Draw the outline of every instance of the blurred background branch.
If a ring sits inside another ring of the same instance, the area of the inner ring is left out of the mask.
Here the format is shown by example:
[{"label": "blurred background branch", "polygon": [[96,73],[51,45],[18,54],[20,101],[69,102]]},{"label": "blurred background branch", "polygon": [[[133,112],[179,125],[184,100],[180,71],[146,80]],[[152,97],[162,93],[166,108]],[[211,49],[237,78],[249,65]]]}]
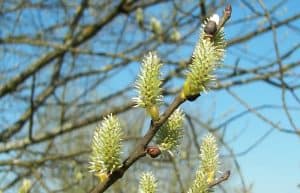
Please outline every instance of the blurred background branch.
[{"label": "blurred background branch", "polygon": [[[127,153],[131,151],[139,137],[144,134],[150,121],[141,109],[133,108],[132,97],[136,95],[134,85],[142,57],[149,51],[156,50],[161,57],[164,64],[164,94],[168,96],[165,105],[167,106],[182,86],[185,72],[198,37],[202,20],[216,12],[221,13],[227,1],[205,0],[198,1],[188,0],[169,0],[131,1],[125,0],[107,1],[86,0],[68,1],[63,0],[45,1],[1,0],[0,5],[0,110],[0,189],[4,192],[16,192],[22,184],[24,179],[31,179],[31,192],[85,192],[99,182],[87,170],[89,159],[91,137],[97,123],[110,113],[118,114],[125,128]],[[156,176],[164,182],[166,192],[184,192],[193,178],[189,172],[197,169],[200,139],[208,130],[217,136],[225,163],[223,167],[231,170],[232,177],[228,184],[221,184],[216,187],[219,192],[263,192],[266,183],[260,183],[263,170],[272,176],[272,170],[264,170],[267,166],[279,168],[292,172],[299,170],[299,155],[287,154],[287,151],[295,152],[299,143],[299,110],[300,66],[299,53],[300,15],[297,9],[298,2],[290,0],[266,1],[251,1],[239,0],[227,2],[232,4],[234,12],[225,29],[228,46],[228,50],[224,65],[217,72],[217,83],[209,94],[201,96],[197,103],[187,103],[182,107],[187,115],[184,142],[179,151],[174,157],[164,156],[154,160],[144,158],[124,175],[124,180],[113,185],[107,192],[135,192],[140,171],[155,168]],[[294,175],[290,175],[283,183],[278,183],[279,177],[269,183],[284,187],[295,187],[290,192],[296,191],[299,180]],[[153,29],[153,17],[161,25],[160,31]],[[142,20],[136,21],[138,9],[143,15]],[[272,187],[279,192],[280,188],[275,185]]]}]

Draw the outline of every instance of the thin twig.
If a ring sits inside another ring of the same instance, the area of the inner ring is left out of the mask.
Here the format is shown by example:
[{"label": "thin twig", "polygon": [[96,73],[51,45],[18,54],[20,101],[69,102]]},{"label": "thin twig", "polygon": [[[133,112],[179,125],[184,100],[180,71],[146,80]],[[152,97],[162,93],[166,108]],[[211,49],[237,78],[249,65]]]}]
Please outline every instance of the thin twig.
[{"label": "thin twig", "polygon": [[211,188],[227,180],[230,176],[230,171],[229,170],[227,171],[219,178],[209,185],[209,188]]}]

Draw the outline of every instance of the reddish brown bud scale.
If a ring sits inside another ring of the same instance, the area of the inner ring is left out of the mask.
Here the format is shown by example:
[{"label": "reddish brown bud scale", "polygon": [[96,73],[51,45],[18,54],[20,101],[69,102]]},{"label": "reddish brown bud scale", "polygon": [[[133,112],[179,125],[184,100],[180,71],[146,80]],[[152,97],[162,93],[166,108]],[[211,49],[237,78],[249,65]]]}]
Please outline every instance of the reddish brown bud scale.
[{"label": "reddish brown bud scale", "polygon": [[228,19],[231,17],[232,9],[231,5],[229,3],[224,10],[224,14],[228,17]]},{"label": "reddish brown bud scale", "polygon": [[150,154],[150,157],[154,158],[158,157],[161,153],[161,151],[158,147],[154,146],[151,146],[147,147],[146,151],[149,156]]},{"label": "reddish brown bud scale", "polygon": [[187,96],[186,99],[191,102],[196,100],[200,95],[201,94],[197,94],[195,95]]}]

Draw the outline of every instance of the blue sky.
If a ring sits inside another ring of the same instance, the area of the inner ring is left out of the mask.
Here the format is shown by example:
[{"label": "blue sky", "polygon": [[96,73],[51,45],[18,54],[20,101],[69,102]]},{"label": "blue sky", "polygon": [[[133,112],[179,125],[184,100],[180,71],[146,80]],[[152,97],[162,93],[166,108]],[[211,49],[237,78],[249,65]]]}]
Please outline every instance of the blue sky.
[{"label": "blue sky", "polygon": [[[296,187],[300,182],[300,155],[299,151],[300,143],[300,137],[274,130],[262,143],[247,154],[237,158],[240,164],[247,183],[249,184],[253,183],[253,193],[260,193],[270,192],[277,193],[283,192],[288,193],[293,193],[300,192],[300,189]],[[236,153],[243,151],[272,127],[263,122],[254,115],[249,114],[238,121],[228,126],[228,138],[239,133],[243,130],[239,139],[230,144]],[[256,66],[262,64],[275,57],[275,53],[271,33],[267,33],[252,40],[246,44],[242,44],[235,48],[229,49],[225,62],[226,63],[234,62],[237,58],[235,53],[242,53],[237,50],[241,48],[247,50],[255,56],[261,56],[261,61],[252,61],[248,53],[241,59],[240,64],[244,68]],[[261,82],[241,87],[237,87],[232,90],[251,106],[256,106],[268,104],[273,105],[282,105],[281,100],[281,91],[264,83]],[[233,109],[238,112],[246,109],[225,92],[222,91],[211,94],[215,98],[217,110],[220,113]],[[299,32],[294,32],[284,26],[277,30],[280,49],[281,54],[296,44],[300,42]],[[288,122],[285,114],[280,110],[262,110],[262,114],[287,129],[294,130]],[[280,21],[287,17],[299,12],[299,1],[290,1],[281,9],[275,14]],[[241,34],[252,30],[255,25],[252,23],[244,26],[242,31],[238,26],[226,28],[227,36],[233,37],[236,33]],[[248,12],[236,2],[233,8],[232,20],[242,17],[247,16]],[[299,51],[283,62],[284,64],[291,61],[299,61],[300,55]],[[298,103],[289,95],[287,95],[287,104],[293,106],[300,107]],[[299,115],[299,111],[290,111],[294,119],[296,124],[300,126]],[[268,8],[279,1],[265,1]],[[253,5],[261,12],[263,11],[255,1],[249,1]],[[299,21],[292,24],[299,27]],[[261,21],[256,22],[261,24]]]},{"label": "blue sky", "polygon": [[[268,192],[277,193],[296,193],[300,191],[296,184],[300,184],[300,137],[274,130],[262,143],[247,154],[237,158],[239,162],[247,184],[253,183],[253,193],[264,193]],[[234,64],[239,55],[240,59],[240,66],[244,68],[249,68],[264,64],[275,59],[275,53],[271,33],[266,33],[248,42],[229,48],[225,61],[225,65]],[[252,114],[248,114],[239,120],[229,124],[227,128],[226,139],[230,140],[233,136],[240,135],[238,139],[230,143],[236,154],[243,151],[253,144],[256,140],[266,133],[272,127]],[[246,109],[225,91],[212,91],[207,94],[202,95],[192,107],[205,115],[206,109],[214,105],[216,109],[214,109],[218,124],[223,121],[223,115],[229,111],[234,112],[230,115],[238,114]],[[236,93],[245,101],[253,107],[261,105],[281,105],[281,91],[265,83],[259,82],[252,84],[233,88],[232,91]],[[280,49],[280,53],[282,54],[297,43],[300,43],[300,32],[290,30],[286,27],[282,27],[277,30]],[[258,20],[254,22],[231,26],[226,27],[225,31],[228,39],[244,34],[260,26],[268,25],[267,21]],[[137,72],[138,62],[127,71],[122,73],[111,80],[109,84],[103,86],[101,91],[111,91],[113,85],[120,87],[126,85],[135,78],[131,75]],[[266,109],[260,113],[287,129],[293,130],[288,122],[286,116],[282,110]],[[298,0],[289,0],[275,15],[280,21],[300,11]],[[252,13],[241,5],[239,1],[234,1],[231,22],[247,16]],[[300,56],[299,50],[283,63],[299,60]],[[290,95],[287,95],[287,102],[289,106],[300,106]],[[299,111],[291,111],[292,115],[298,126],[300,125],[300,121],[296,119],[299,115]],[[183,58],[191,54],[193,48],[190,47],[182,52]],[[280,1],[265,0],[265,3],[268,8]],[[262,10],[256,1],[249,1],[258,11],[262,12]],[[232,177],[230,182],[240,186],[240,182],[237,177]],[[197,42],[198,35],[192,37],[191,42]],[[300,26],[299,20],[292,25]],[[229,154],[224,149],[221,154]],[[13,63],[16,61],[5,61],[9,63]],[[125,81],[120,81],[120,76]],[[20,59],[14,58],[17,62]]]},{"label": "blue sky", "polygon": [[[253,193],[264,193],[268,192],[277,193],[293,193],[300,192],[296,185],[300,183],[300,155],[299,151],[300,143],[300,137],[274,130],[259,145],[248,153],[237,158],[241,167],[247,185],[253,184]],[[261,35],[246,43],[236,45],[228,49],[225,61],[226,65],[234,64],[237,58],[240,57],[240,67],[245,68],[251,68],[259,65],[263,65],[274,60],[275,56],[272,34],[270,32]],[[236,121],[228,125],[226,137],[229,140],[235,136],[240,135],[238,139],[230,144],[236,154],[245,150],[268,131],[272,127],[251,113],[247,115]],[[184,105],[185,108],[192,108],[202,114],[206,115],[208,107],[215,106],[215,115],[219,118],[217,123],[224,121],[222,118],[223,114],[229,111],[234,112],[230,115],[238,114],[246,109],[225,91],[212,91],[207,94],[202,95],[195,104],[189,105]],[[236,93],[245,101],[253,107],[263,105],[281,105],[281,90],[262,82],[258,82],[239,87],[235,87],[231,90]],[[300,35],[284,26],[277,30],[280,47],[281,55],[300,41]],[[258,27],[262,27],[268,24],[266,20],[257,20],[257,21],[226,27],[225,30],[227,38],[230,39],[247,33]],[[292,130],[283,111],[274,109],[267,109],[259,111],[265,116],[286,129]],[[295,0],[287,3],[275,13],[277,19],[282,20],[299,12],[299,3]],[[238,2],[234,1],[233,8],[232,21],[248,16],[252,13],[244,7]],[[284,60],[284,64],[293,61],[299,60],[300,56],[299,50],[289,58]],[[298,103],[287,93],[287,103],[291,106],[300,107]],[[229,184],[241,185],[240,181],[234,172]],[[189,47],[180,52],[183,58],[191,54],[193,47]],[[131,77],[133,70],[135,73],[138,67],[134,65],[131,69],[121,76]],[[267,9],[271,7],[279,1],[265,1]],[[249,1],[258,11],[263,12],[258,3],[252,3],[256,1]],[[299,111],[291,111],[293,118],[299,116]],[[191,42],[197,42],[198,35],[192,37]],[[300,27],[299,21],[292,24]],[[300,125],[300,121],[295,119],[297,125]],[[229,153],[225,151],[221,152],[225,154]],[[116,78],[114,82],[119,82]]]}]

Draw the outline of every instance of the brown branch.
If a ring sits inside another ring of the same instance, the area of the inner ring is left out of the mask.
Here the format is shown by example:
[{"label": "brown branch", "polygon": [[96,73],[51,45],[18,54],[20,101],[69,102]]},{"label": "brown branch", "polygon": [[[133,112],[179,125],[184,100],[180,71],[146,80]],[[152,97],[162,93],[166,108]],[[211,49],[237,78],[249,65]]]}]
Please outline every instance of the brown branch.
[{"label": "brown branch", "polygon": [[[243,36],[233,39],[229,41],[228,41],[227,45],[229,46],[241,43],[246,41],[254,37],[256,37],[261,34],[265,33],[273,29],[271,25],[265,27],[248,33]],[[287,24],[296,20],[300,18],[300,14],[296,14],[298,15],[294,15],[288,18],[273,25],[273,27],[277,28]]]},{"label": "brown branch", "polygon": [[225,172],[220,178],[216,180],[208,186],[210,187],[208,188],[211,188],[227,180],[228,180],[228,179],[230,176],[230,171],[229,170]]},{"label": "brown branch", "polygon": [[[146,134],[144,136],[138,143],[134,150],[129,156],[123,163],[122,167],[112,172],[103,182],[99,184],[90,191],[92,193],[102,193],[107,189],[119,179],[120,179],[129,168],[132,165],[138,160],[146,155],[146,151],[145,150],[152,139],[155,135],[159,129],[167,120],[172,113],[183,103],[187,100],[188,100],[193,101],[200,96],[200,94],[190,97],[187,98],[183,97],[181,91],[177,94],[175,98],[171,104],[160,117],[158,121],[154,121],[152,120],[148,130]],[[221,24],[219,28],[223,27],[223,26],[230,17],[231,13],[231,7],[229,4],[224,11]],[[229,177],[229,172],[227,177],[226,175],[222,181],[221,177],[220,182],[217,182],[215,183],[219,183],[225,180]]]},{"label": "brown branch", "polygon": [[38,134],[34,137],[35,141],[31,141],[27,136],[26,138],[14,141],[10,141],[6,143],[2,144],[0,144],[0,153],[23,148],[29,145],[31,145],[43,142],[54,138],[61,135],[74,131],[83,127],[97,122],[102,120],[104,116],[105,116],[112,113],[115,114],[119,113],[124,112],[129,109],[134,105],[131,101],[130,103],[128,103],[123,106],[115,108],[110,111],[104,113],[100,115],[98,114],[73,122],[69,122],[64,124],[61,128],[54,128],[50,130],[54,132],[48,133],[44,133]]},{"label": "brown branch", "polygon": [[161,116],[160,119],[156,122],[151,121],[151,123],[147,133],[144,136],[138,143],[134,150],[127,159],[123,162],[123,166],[121,168],[114,171],[108,177],[105,181],[100,184],[99,184],[90,191],[92,193],[101,193],[103,192],[124,175],[124,174],[130,167],[132,165],[138,160],[146,155],[145,149],[156,133],[159,130],[160,126],[164,124],[168,118],[181,104],[185,102],[185,99],[182,98],[180,94],[178,94],[171,104]]},{"label": "brown branch", "polygon": [[[95,24],[87,27],[83,29],[76,39],[72,39],[71,41],[67,41],[64,45],[62,49],[57,49],[44,55],[25,70],[14,77],[4,84],[0,86],[0,98],[9,93],[14,91],[21,83],[48,64],[54,60],[55,58],[63,56],[68,50],[71,47],[76,47],[80,45],[88,40],[98,33],[101,29],[115,18],[120,12],[119,7],[116,7],[115,9],[111,11],[108,15]],[[119,6],[123,6],[123,4],[127,1],[123,0],[120,4]]]},{"label": "brown branch", "polygon": [[[31,125],[31,122],[33,118],[34,113],[39,109],[55,90],[58,85],[57,86],[58,81],[58,77],[57,77],[59,73],[60,67],[54,69],[53,76],[51,80],[51,84],[40,93],[32,103],[30,106],[20,117],[13,125],[9,127],[4,129],[0,134],[0,142],[4,142],[8,141],[11,136],[20,131],[23,126],[24,126],[29,119],[30,123],[29,129],[31,134],[33,125]],[[61,56],[58,60],[55,66],[61,66],[61,65],[63,61],[63,56]],[[32,141],[32,135],[29,135],[29,137]],[[33,93],[32,92],[31,97],[33,97]],[[32,100],[30,97],[30,101]],[[33,77],[35,76],[34,74]]]},{"label": "brown branch", "polygon": [[199,5],[201,12],[201,18],[200,18],[203,23],[206,18],[207,12],[205,4],[205,0],[201,0],[199,1]]}]

